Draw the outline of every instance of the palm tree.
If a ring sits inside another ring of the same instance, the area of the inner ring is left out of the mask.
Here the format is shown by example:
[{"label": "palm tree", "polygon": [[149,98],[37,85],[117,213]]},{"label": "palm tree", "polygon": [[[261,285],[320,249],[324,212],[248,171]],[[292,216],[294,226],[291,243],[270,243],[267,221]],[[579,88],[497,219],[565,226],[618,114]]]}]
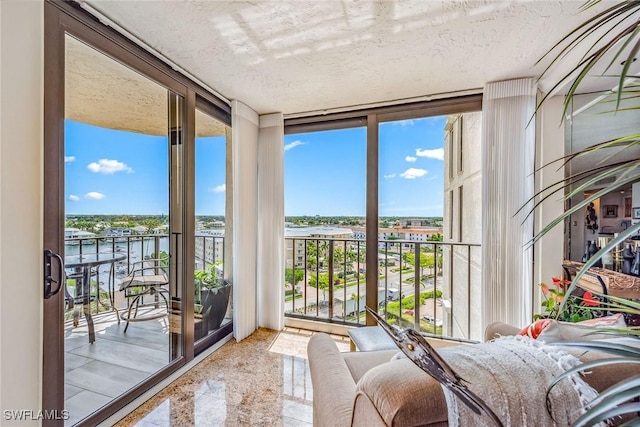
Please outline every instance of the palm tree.
[{"label": "palm tree", "polygon": [[306,268],[309,270],[314,270],[318,264],[318,254],[317,247],[315,241],[305,241],[306,249]]},{"label": "palm tree", "polygon": [[[543,99],[541,104],[558,89],[568,85],[569,89],[564,103],[563,120],[574,99],[584,80],[597,65],[604,61],[607,65],[604,72],[616,75],[618,82],[617,86],[598,99],[596,103],[608,105],[610,111],[636,110],[640,109],[638,102],[640,83],[638,75],[628,75],[628,71],[640,49],[640,21],[638,17],[640,10],[640,0],[621,2],[602,11],[575,29],[554,46],[545,56],[550,56],[555,53],[545,73],[563,60],[566,54],[572,50],[587,45],[588,50],[581,61],[555,85]],[[533,197],[540,198],[536,206],[559,192],[565,192],[565,200],[569,201],[573,196],[583,193],[585,189],[603,180],[611,182],[589,195],[584,200],[568,209],[560,216],[551,221],[534,239],[536,241],[556,225],[566,220],[574,213],[583,211],[593,201],[623,187],[640,181],[640,133],[635,133],[619,138],[600,142],[577,152],[569,154],[544,168],[567,164],[604,149],[611,149],[618,153],[636,152],[637,156],[627,156],[627,160],[612,161],[613,155],[609,155],[593,169],[572,175],[543,189]],[[621,233],[587,262],[579,275],[588,269],[604,254],[640,230],[640,223],[636,223]],[[589,46],[590,37],[608,26],[613,26],[607,33],[597,39],[596,43]],[[589,9],[602,0],[589,0],[582,9]],[[616,74],[612,66],[623,63],[622,69]]]},{"label": "palm tree", "polygon": [[357,262],[358,260],[358,255],[355,251],[350,248],[348,248],[346,252],[347,264],[347,272],[353,272],[353,264]]},{"label": "palm tree", "polygon": [[329,244],[327,240],[322,240],[318,245],[319,262],[323,265],[325,259],[326,260],[327,260],[328,254]]}]

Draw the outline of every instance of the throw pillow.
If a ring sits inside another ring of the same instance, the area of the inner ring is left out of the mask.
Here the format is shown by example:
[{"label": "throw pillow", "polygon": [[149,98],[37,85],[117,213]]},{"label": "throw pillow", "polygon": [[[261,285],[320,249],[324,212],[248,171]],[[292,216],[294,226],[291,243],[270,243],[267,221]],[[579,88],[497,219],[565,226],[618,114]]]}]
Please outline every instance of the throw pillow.
[{"label": "throw pillow", "polygon": [[551,343],[555,342],[584,340],[585,341],[611,338],[611,334],[601,333],[597,333],[599,329],[613,328],[619,329],[627,326],[621,313],[613,315],[584,321],[576,323],[562,322],[552,319],[540,319],[524,328],[518,334]]}]

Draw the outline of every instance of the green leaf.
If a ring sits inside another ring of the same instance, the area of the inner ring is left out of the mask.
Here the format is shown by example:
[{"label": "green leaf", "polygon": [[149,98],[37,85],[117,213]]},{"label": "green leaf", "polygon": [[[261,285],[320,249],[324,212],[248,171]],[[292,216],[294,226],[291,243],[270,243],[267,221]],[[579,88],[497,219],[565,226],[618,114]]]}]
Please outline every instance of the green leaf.
[{"label": "green leaf", "polygon": [[638,396],[637,392],[630,391],[628,392],[620,392],[614,395],[594,406],[590,407],[588,411],[575,421],[572,427],[579,427],[593,425],[611,418],[624,414],[632,413],[638,410],[631,410],[636,407],[640,408],[640,403],[625,404],[623,403]]},{"label": "green leaf", "polygon": [[607,341],[596,340],[592,341],[568,342],[549,343],[549,345],[567,347],[576,347],[603,352],[622,357],[633,357],[637,358],[640,357],[640,348],[623,344]]},{"label": "green leaf", "polygon": [[[547,399],[549,394],[549,393],[558,383],[572,375],[589,370],[593,368],[626,363],[631,364],[640,364],[640,358],[624,357],[619,358],[612,358],[602,359],[584,363],[569,369],[556,377],[547,388]],[[615,387],[618,385],[611,387],[599,395],[592,403],[600,401],[603,398],[607,397],[607,392],[611,393],[615,393]],[[623,386],[625,390],[626,385]]]}]

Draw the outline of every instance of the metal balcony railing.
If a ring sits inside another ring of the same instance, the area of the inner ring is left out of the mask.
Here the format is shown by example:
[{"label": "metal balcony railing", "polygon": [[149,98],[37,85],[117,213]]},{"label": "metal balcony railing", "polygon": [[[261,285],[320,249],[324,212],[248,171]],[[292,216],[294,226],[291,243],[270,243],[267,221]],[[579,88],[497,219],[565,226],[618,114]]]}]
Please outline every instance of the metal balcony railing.
[{"label": "metal balcony railing", "polygon": [[[148,258],[155,258],[164,253],[169,253],[169,234],[138,234],[136,235],[99,236],[65,239],[65,255],[81,255],[103,253],[121,253],[126,255],[126,259],[111,265],[104,265],[97,269],[92,276],[92,301],[89,306],[92,314],[110,311],[110,306],[98,303],[108,300],[108,280],[118,280],[130,273],[132,263]],[[212,265],[222,264],[224,251],[224,236],[197,235],[195,239],[195,270],[205,269]],[[78,279],[72,274],[68,274],[68,289],[74,290],[73,281]],[[95,297],[96,288],[99,296]],[[117,284],[111,289],[117,289]]]},{"label": "metal balcony railing", "polygon": [[[404,240],[383,240],[378,242],[378,258],[375,263],[378,269],[378,282],[375,287],[378,293],[379,312],[389,322],[444,336],[471,338],[473,319],[479,316],[479,306],[472,305],[472,295],[479,291],[480,244],[437,242],[419,242]],[[356,326],[365,324],[366,266],[366,241],[357,239],[299,238],[285,238],[285,316],[295,318]]]},{"label": "metal balcony railing", "polygon": [[[472,338],[472,325],[479,314],[479,305],[473,303],[475,295],[479,297],[480,263],[480,244],[437,242],[417,242],[405,240],[380,240],[378,244],[378,279],[377,288],[380,314],[390,322],[445,336]],[[289,238],[285,239],[285,316],[289,317],[355,326],[365,325],[365,297],[367,290],[365,275],[367,266],[365,241],[359,239]],[[169,251],[169,237],[166,233],[141,235],[73,238],[65,240],[66,255],[106,252],[121,252],[127,254],[127,259],[115,264],[115,280],[127,274],[131,263]],[[225,238],[221,236],[195,236],[195,270],[207,268],[210,264],[222,264],[224,257]],[[99,270],[94,278],[99,285],[109,278],[109,272]],[[97,303],[91,305],[92,312],[97,313],[106,310]]]}]

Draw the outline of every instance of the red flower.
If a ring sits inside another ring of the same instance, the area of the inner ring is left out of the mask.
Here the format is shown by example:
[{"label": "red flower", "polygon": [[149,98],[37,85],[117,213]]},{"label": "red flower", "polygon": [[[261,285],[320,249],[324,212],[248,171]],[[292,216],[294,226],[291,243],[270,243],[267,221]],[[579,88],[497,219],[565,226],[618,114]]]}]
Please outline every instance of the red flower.
[{"label": "red flower", "polygon": [[583,302],[588,306],[598,306],[599,302],[595,299],[594,298],[592,293],[588,291],[586,291],[583,296]]},{"label": "red flower", "polygon": [[562,279],[557,277],[553,277],[552,279],[554,286],[556,286],[558,288],[563,288],[571,283],[570,281]]},{"label": "red flower", "polygon": [[543,295],[547,296],[549,294],[550,290],[547,284],[541,283],[540,285]]}]

